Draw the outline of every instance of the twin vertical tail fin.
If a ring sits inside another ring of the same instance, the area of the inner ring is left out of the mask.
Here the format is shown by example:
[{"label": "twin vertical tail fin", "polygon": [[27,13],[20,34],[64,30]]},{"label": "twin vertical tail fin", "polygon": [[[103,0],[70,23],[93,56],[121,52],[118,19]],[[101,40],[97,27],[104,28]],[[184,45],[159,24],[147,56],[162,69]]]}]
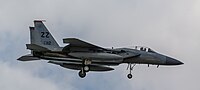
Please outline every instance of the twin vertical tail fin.
[{"label": "twin vertical tail fin", "polygon": [[28,44],[27,47],[28,49],[35,50],[39,49],[46,50],[44,49],[50,50],[54,50],[55,48],[59,48],[59,45],[58,44],[53,37],[46,27],[42,21],[35,20],[34,23],[34,27],[29,27],[30,29],[30,38],[31,44]]},{"label": "twin vertical tail fin", "polygon": [[34,56],[34,52],[52,51],[54,51],[58,49],[59,48],[60,48],[58,44],[55,40],[51,34],[45,26],[42,21],[34,21],[34,27],[29,27],[30,29],[30,38],[31,44],[26,44],[28,50],[29,49],[33,52],[30,54],[22,56],[19,58],[17,59],[20,61],[27,61],[40,60],[40,58],[35,56],[37,55],[36,52]]}]

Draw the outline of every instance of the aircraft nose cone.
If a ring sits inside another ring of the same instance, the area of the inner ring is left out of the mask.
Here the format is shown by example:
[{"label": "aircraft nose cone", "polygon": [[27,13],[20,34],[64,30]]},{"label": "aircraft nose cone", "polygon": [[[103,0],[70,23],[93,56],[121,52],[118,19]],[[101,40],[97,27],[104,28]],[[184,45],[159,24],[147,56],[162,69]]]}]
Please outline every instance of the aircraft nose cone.
[{"label": "aircraft nose cone", "polygon": [[180,65],[185,64],[180,61],[169,57],[166,57],[166,65]]}]

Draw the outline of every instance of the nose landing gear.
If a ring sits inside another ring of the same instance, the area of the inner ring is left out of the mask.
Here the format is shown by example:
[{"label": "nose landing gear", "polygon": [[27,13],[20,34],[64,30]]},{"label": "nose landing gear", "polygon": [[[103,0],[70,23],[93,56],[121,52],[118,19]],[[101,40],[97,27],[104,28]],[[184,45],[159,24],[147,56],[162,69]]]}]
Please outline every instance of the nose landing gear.
[{"label": "nose landing gear", "polygon": [[135,64],[132,65],[132,63],[128,63],[127,70],[130,70],[129,74],[126,76],[130,79],[131,79],[133,75],[132,76],[132,72],[133,68],[137,65]]}]

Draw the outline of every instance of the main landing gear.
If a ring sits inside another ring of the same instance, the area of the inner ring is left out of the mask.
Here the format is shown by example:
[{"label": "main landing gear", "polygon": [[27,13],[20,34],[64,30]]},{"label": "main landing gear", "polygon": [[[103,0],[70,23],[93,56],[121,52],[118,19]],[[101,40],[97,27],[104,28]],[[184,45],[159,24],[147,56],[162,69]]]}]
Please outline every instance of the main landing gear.
[{"label": "main landing gear", "polygon": [[84,78],[86,75],[86,73],[82,67],[81,70],[78,74],[79,74],[79,77]]},{"label": "main landing gear", "polygon": [[137,65],[136,64],[128,63],[127,70],[130,70],[129,74],[127,76],[130,80],[132,77],[132,72],[133,68]]},{"label": "main landing gear", "polygon": [[89,72],[90,70],[89,64],[90,65],[91,64],[91,60],[86,60],[88,59],[84,60],[80,71],[78,74],[79,74],[79,77],[84,78],[86,76],[86,72]]}]

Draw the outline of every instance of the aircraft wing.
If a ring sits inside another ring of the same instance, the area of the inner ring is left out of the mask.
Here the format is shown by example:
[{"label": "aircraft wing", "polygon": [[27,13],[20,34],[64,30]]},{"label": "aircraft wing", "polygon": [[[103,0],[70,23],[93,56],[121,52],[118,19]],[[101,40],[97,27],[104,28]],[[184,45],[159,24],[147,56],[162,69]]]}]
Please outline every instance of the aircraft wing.
[{"label": "aircraft wing", "polygon": [[81,49],[85,48],[95,50],[108,50],[106,49],[95,45],[81,40],[76,38],[65,38],[67,39],[63,39],[63,43],[67,43],[70,44],[65,47],[64,46],[64,50],[67,48],[72,48],[70,47],[76,48],[80,48],[78,49],[83,48]]}]

